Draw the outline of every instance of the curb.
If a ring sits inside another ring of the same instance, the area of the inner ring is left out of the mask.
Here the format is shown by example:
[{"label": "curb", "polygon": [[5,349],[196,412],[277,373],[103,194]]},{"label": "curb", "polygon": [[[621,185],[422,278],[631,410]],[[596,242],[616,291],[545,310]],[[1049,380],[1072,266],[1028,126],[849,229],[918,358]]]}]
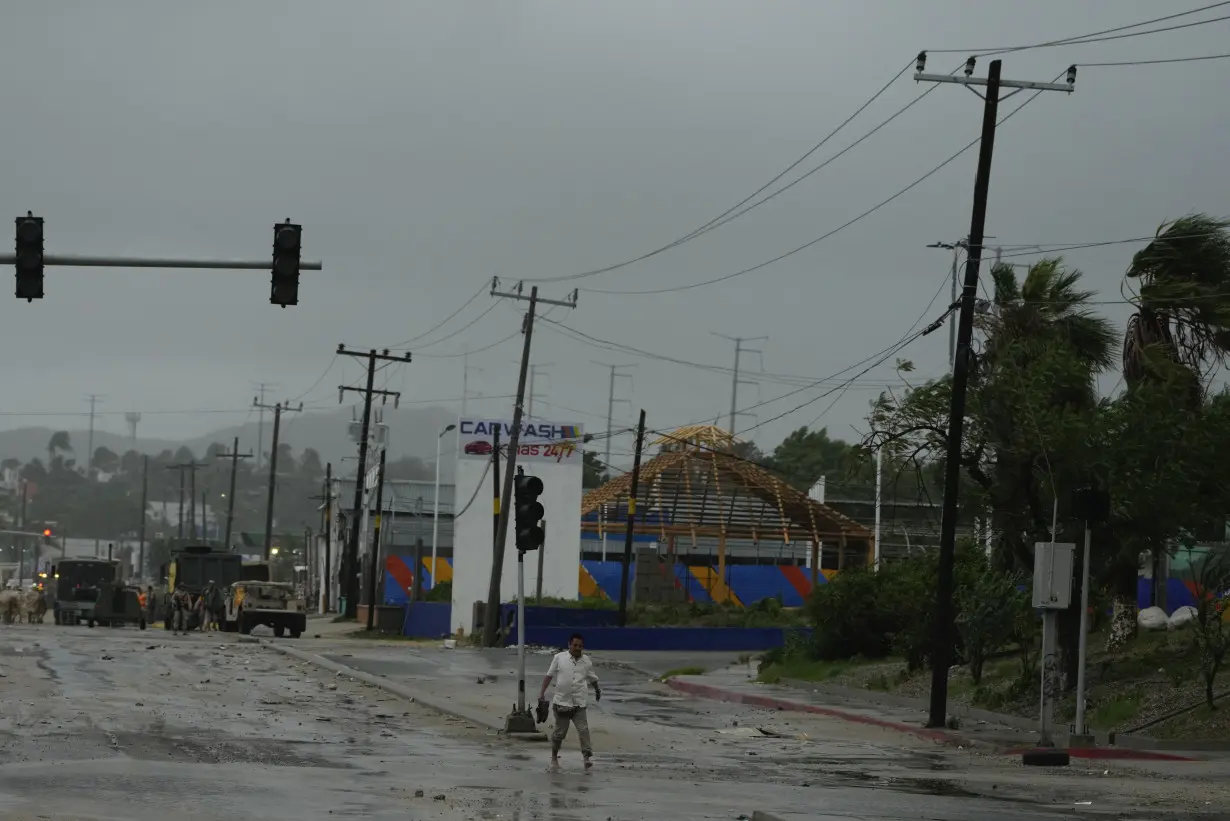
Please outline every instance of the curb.
[{"label": "curb", "polygon": [[486,715],[448,704],[429,697],[425,697],[409,688],[380,676],[375,675],[335,662],[316,654],[277,644],[264,639],[248,639],[246,643],[256,643],[282,654],[355,679],[447,716],[468,722],[493,731],[507,738],[529,742],[542,742],[547,740],[547,735],[542,732],[510,734],[505,733],[502,723],[495,723]]},{"label": "curb", "polygon": [[760,810],[756,810],[752,812],[751,821],[783,821],[785,820],[777,816]]},{"label": "curb", "polygon": [[[950,731],[925,728],[834,708],[804,703],[776,697],[743,692],[672,678],[664,683],[672,689],[687,694],[708,699],[778,710],[814,714],[895,731],[938,743],[950,745],[990,747],[1000,754],[1019,755],[1032,747],[1005,747],[982,740],[965,738]],[[1072,758],[1095,760],[1125,760],[1195,762],[1199,759],[1174,753],[1118,747],[1098,747],[1080,748],[1064,748]]]},{"label": "curb", "polygon": [[808,713],[826,716],[856,723],[888,729],[938,743],[971,746],[974,742],[945,730],[930,729],[818,705],[807,704],[779,698],[735,691],[671,677],[665,684],[672,689],[687,694],[724,702],[737,703],[777,710]]}]

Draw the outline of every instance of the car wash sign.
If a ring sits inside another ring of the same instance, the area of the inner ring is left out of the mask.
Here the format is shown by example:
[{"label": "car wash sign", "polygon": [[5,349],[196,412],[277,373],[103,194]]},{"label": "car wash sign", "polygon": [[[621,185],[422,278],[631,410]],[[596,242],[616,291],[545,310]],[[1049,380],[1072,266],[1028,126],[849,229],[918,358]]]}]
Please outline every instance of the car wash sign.
[{"label": "car wash sign", "polygon": [[[582,448],[584,434],[582,425],[535,420],[522,423],[518,444],[517,463],[549,463],[581,465],[583,461]],[[506,454],[508,445],[512,437],[512,422],[507,420],[463,419],[458,424],[459,459],[468,460],[491,460],[497,437],[501,452]]]}]

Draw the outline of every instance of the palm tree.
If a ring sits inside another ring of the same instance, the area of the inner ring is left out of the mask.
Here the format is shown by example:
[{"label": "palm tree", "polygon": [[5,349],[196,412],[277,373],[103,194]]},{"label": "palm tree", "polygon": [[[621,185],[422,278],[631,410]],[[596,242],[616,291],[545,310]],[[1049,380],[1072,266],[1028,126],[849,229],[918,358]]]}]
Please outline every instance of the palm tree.
[{"label": "palm tree", "polygon": [[[1230,222],[1197,213],[1160,226],[1152,242],[1135,254],[1125,276],[1140,283],[1135,312],[1127,324],[1122,350],[1122,372],[1130,394],[1145,384],[1157,387],[1169,382],[1187,393],[1185,401],[1195,412],[1203,403],[1210,371],[1225,363],[1230,344]],[[1136,631],[1136,581],[1138,565],[1127,557],[1115,568],[1114,611],[1108,649],[1120,648]]]},{"label": "palm tree", "polygon": [[67,431],[57,431],[50,437],[47,447],[49,457],[48,462],[49,464],[54,461],[56,456],[60,453],[67,452],[73,452],[70,436]]},{"label": "palm tree", "polygon": [[1123,374],[1129,386],[1148,377],[1148,359],[1151,354],[1161,355],[1188,368],[1196,377],[1203,378],[1208,368],[1223,362],[1230,349],[1230,230],[1230,222],[1196,214],[1161,226],[1152,242],[1134,256],[1125,276],[1140,281],[1137,309],[1129,321],[1123,344]]},{"label": "palm tree", "polygon": [[1052,503],[1043,496],[1057,494],[1055,474],[1074,468],[1078,459],[1061,440],[1079,434],[1067,424],[1074,416],[1091,412],[1097,405],[1096,374],[1113,366],[1118,337],[1110,321],[1093,313],[1089,305],[1093,292],[1080,288],[1081,271],[1064,267],[1061,259],[1051,258],[1034,263],[1019,280],[1012,265],[994,265],[992,310],[977,318],[984,335],[984,349],[975,369],[972,402],[983,429],[978,431],[991,458],[984,490],[993,512],[993,529],[1000,547],[1000,561],[1028,569],[1032,564],[1032,536],[1042,537],[1051,527]]}]

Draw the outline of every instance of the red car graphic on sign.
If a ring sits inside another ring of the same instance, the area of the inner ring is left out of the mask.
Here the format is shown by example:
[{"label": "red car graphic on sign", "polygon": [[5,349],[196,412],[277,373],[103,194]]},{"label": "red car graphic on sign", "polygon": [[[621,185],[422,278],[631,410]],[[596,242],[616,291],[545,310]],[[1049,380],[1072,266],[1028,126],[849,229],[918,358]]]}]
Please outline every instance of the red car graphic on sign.
[{"label": "red car graphic on sign", "polygon": [[466,444],[464,448],[464,453],[468,455],[490,455],[494,449],[490,442],[483,440],[478,440]]}]

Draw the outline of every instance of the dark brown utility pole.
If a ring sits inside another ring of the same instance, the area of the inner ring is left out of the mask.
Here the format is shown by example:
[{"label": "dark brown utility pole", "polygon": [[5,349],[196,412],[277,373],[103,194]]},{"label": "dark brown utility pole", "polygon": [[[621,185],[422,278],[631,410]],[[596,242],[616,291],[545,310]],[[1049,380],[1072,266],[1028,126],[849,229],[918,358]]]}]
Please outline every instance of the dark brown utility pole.
[{"label": "dark brown utility pole", "polygon": [[624,552],[621,570],[621,580],[619,606],[619,624],[626,627],[628,591],[633,548],[636,513],[636,501],[638,490],[642,454],[644,443],[646,414],[643,408],[639,415],[633,466],[628,499]]},{"label": "dark brown utility pole", "polygon": [[193,461],[170,465],[165,469],[179,471],[180,477],[179,510],[178,536],[181,541],[185,537],[184,528],[185,520],[184,513],[185,491],[185,479],[190,476],[189,499],[189,516],[188,520],[191,526],[193,536],[195,539],[195,475],[197,470],[206,466],[206,463]]},{"label": "dark brown utility pole", "polygon": [[261,404],[258,399],[254,398],[253,407],[259,408],[270,409],[274,411],[274,420],[272,444],[269,466],[269,475],[263,557],[267,563],[271,557],[274,506],[276,490],[277,460],[279,446],[280,426],[281,415],[286,412],[301,412],[303,408],[302,401],[297,408],[291,407],[289,402],[275,404],[272,408]]},{"label": "dark brown utility pole", "polygon": [[233,521],[236,486],[237,464],[239,459],[252,458],[254,453],[238,453],[238,447],[239,441],[238,437],[234,437],[232,448],[229,453],[218,454],[216,458],[223,459],[229,459],[232,463],[230,473],[227,503],[226,524],[225,535],[223,545],[225,549],[230,550],[233,531]]},{"label": "dark brown utility pole", "polygon": [[323,568],[318,568],[322,581],[322,612],[328,612],[328,608],[330,589],[330,575],[332,571],[331,543],[332,539],[332,506],[334,499],[332,492],[332,466],[330,461],[326,466],[326,474],[322,494],[312,499],[322,502],[322,522],[321,527],[325,538],[323,564]]},{"label": "dark brown utility pole", "polygon": [[364,488],[371,423],[372,396],[379,395],[386,399],[391,396],[394,400],[394,408],[398,406],[400,393],[374,389],[374,380],[377,361],[409,363],[412,355],[408,351],[402,356],[392,356],[387,348],[379,354],[375,348],[365,352],[346,348],[344,344],[338,344],[337,354],[366,358],[367,373],[365,389],[339,385],[339,405],[347,391],[363,393],[364,403],[359,448],[354,500],[350,537],[341,564],[342,591],[345,597],[344,618],[356,618],[361,585],[359,570],[359,544],[362,516]]}]

